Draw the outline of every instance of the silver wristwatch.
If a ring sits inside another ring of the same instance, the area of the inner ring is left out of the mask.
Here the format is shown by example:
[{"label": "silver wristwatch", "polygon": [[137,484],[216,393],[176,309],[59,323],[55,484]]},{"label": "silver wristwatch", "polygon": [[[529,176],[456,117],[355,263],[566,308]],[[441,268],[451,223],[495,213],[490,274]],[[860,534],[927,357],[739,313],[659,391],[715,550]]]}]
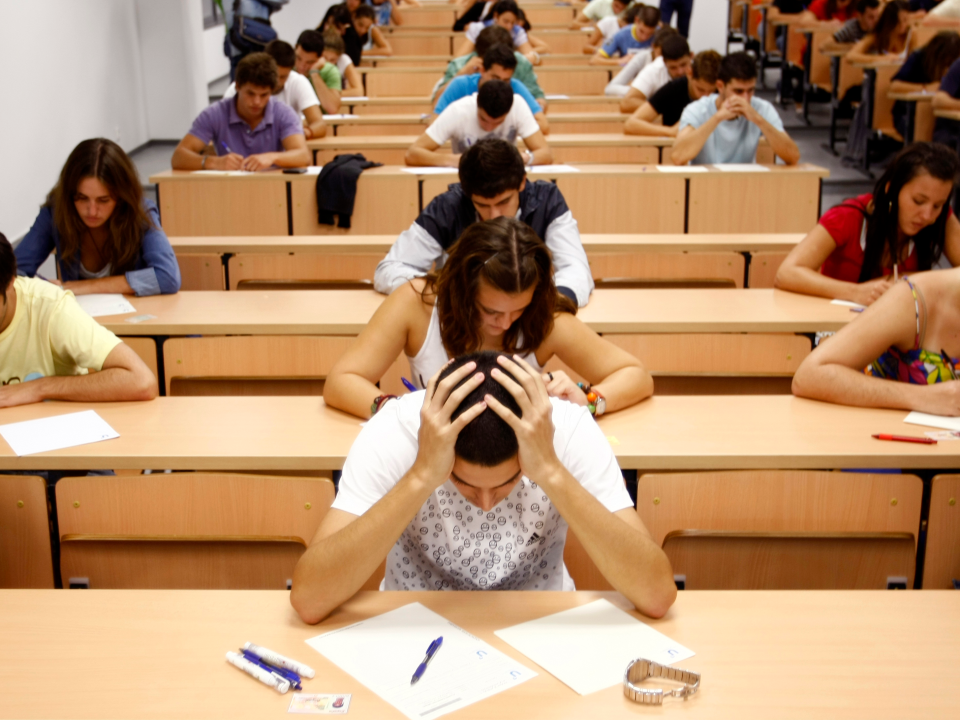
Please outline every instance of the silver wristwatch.
[{"label": "silver wristwatch", "polygon": [[[662,704],[664,697],[671,696],[684,699],[696,693],[699,689],[701,676],[697,673],[667,666],[642,658],[637,658],[629,663],[624,674],[623,684],[625,696],[635,702],[643,704],[658,705]],[[635,684],[649,678],[661,678],[682,683],[682,687],[667,692],[661,688],[651,689],[638,688]]]}]

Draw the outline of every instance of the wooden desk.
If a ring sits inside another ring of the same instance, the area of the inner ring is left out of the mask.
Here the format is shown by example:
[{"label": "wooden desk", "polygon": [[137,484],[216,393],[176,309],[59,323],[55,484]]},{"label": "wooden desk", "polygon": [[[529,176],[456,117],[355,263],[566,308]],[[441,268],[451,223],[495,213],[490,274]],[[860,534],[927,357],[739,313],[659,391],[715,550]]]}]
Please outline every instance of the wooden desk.
[{"label": "wooden desk", "polygon": [[[599,422],[622,468],[646,471],[671,470],[865,468],[943,469],[960,466],[960,443],[944,442],[934,446],[876,441],[870,436],[875,433],[916,434],[920,428],[903,424],[907,411],[852,408],[779,395],[723,396],[655,396],[638,405],[603,417]],[[18,458],[0,439],[0,470],[69,470],[101,468],[131,469],[300,471],[340,469],[361,428],[359,419],[326,407],[319,397],[219,397],[163,397],[144,403],[72,403],[48,402],[0,410],[0,422],[9,423],[93,409],[121,435],[117,439]]]},{"label": "wooden desk", "polygon": [[[619,134],[614,132],[592,133],[551,133],[547,138],[556,163],[660,164],[663,148],[673,145],[673,137],[634,136]],[[360,136],[339,133],[335,136],[308,140],[307,144],[313,153],[315,165],[322,165],[343,153],[362,153],[367,159],[390,165],[403,165],[406,151],[415,139],[409,135],[394,135]],[[449,151],[449,143],[443,148]]]},{"label": "wooden desk", "polygon": [[[726,289],[601,289],[594,292],[588,306],[577,315],[598,333],[807,333],[838,330],[852,320],[855,314],[824,299],[769,289],[742,290]],[[271,292],[254,291],[231,293],[193,292],[129,298],[139,314],[152,314],[156,318],[133,324],[125,322],[128,315],[103,317],[96,320],[117,334],[133,336],[246,335],[357,335],[386,297],[371,290],[290,290]]]},{"label": "wooden desk", "polygon": [[[332,128],[334,136],[349,135],[401,135],[418,136],[424,132],[429,124],[429,119],[419,114],[370,114],[356,115],[352,117],[325,116],[325,122]],[[616,133],[619,139],[627,116],[612,112],[554,112],[549,117],[551,132],[564,133],[574,132],[595,133]],[[552,133],[547,139],[552,138]]]},{"label": "wooden desk", "polygon": [[[379,114],[390,113],[427,114],[432,112],[435,105],[428,96],[357,98],[343,97],[344,113],[355,114]],[[554,112],[601,112],[614,113],[619,112],[619,98],[602,95],[569,95],[562,97],[552,97],[548,99],[548,107],[546,112],[549,119]]]},{"label": "wooden desk", "polygon": [[210,175],[181,171],[164,171],[150,177],[150,183],[156,183],[162,224],[168,235],[301,235],[393,232],[408,226],[419,213],[419,179],[396,168],[381,167],[365,170],[359,179],[351,229],[347,230],[334,226],[320,225],[317,220],[316,175],[284,174],[278,170],[239,176]]},{"label": "wooden desk", "polygon": [[956,121],[960,121],[960,111],[948,110],[934,110],[934,117],[941,118]]},{"label": "wooden desk", "polygon": [[[389,56],[363,55],[360,67],[431,67],[437,69],[440,74],[444,72],[448,63],[454,58],[450,55],[414,55],[408,54]],[[539,67],[555,65],[588,65],[591,56],[581,53],[541,53],[541,63]]]},{"label": "wooden desk", "polygon": [[[363,76],[366,95],[372,97],[429,95],[442,74],[442,69],[438,67],[379,67],[373,68],[360,66],[359,70]],[[553,93],[573,95],[602,94],[611,77],[611,68],[578,64],[574,65],[541,65],[536,68],[538,83],[545,93]],[[412,33],[404,36],[391,35],[391,44],[413,42],[418,42],[422,48],[417,54],[432,54],[428,48],[448,41],[444,33]],[[582,49],[585,34],[578,31],[550,31],[535,32],[549,43],[549,37],[563,38],[568,35],[575,43],[575,47],[555,52],[577,53]],[[456,44],[460,38],[452,38]],[[452,51],[441,53],[447,55]]]},{"label": "wooden desk", "polygon": [[910,106],[906,115],[906,125],[904,135],[904,144],[910,144],[915,140],[928,141],[932,140],[933,126],[933,117],[932,100],[935,93],[923,92],[900,93],[888,92],[886,97],[894,102],[901,101],[909,104]]},{"label": "wooden desk", "polygon": [[[449,715],[460,720],[542,718],[557,720],[682,715],[694,718],[790,718],[813,717],[880,720],[908,717],[947,718],[957,714],[954,671],[960,661],[960,606],[949,592],[831,591],[683,591],[663,620],[640,617],[618,593],[418,592],[361,592],[319,626],[307,626],[294,614],[286,591],[136,591],[0,590],[0,628],[4,637],[17,639],[17,650],[0,657],[0,674],[5,677],[4,714],[21,718],[261,718],[286,716],[291,694],[281,696],[227,664],[222,656],[249,639],[310,665],[318,677],[304,681],[303,691],[352,693],[349,717],[400,720],[405,716],[304,643],[305,639],[417,601],[539,673],[534,679]],[[703,674],[701,692],[687,701],[666,700],[663,708],[639,707],[625,698],[619,684],[587,696],[579,695],[495,635],[494,631],[600,599],[607,599],[698,654],[679,665]],[[121,668],[123,682],[106,682],[104,668]],[[907,684],[922,686],[908,693]]]}]

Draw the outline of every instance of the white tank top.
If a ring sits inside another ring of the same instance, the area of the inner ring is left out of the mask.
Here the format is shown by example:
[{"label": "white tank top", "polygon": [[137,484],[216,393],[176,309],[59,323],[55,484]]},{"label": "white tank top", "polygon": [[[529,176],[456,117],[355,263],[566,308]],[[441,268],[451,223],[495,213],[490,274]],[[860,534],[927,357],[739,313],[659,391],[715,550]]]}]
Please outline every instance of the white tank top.
[{"label": "white tank top", "polygon": [[[407,356],[410,364],[411,382],[419,388],[424,389],[429,379],[450,359],[442,343],[439,321],[436,305],[434,305],[431,315],[427,333],[423,345],[415,356]],[[542,366],[538,363],[535,353],[529,353],[521,356],[536,369],[542,372]]]}]

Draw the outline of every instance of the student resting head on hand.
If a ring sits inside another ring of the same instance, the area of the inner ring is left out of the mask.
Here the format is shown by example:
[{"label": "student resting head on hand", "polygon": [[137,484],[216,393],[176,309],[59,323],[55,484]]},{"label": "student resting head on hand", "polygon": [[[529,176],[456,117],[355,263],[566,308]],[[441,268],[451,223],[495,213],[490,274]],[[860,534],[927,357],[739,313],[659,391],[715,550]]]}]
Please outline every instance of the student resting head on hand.
[{"label": "student resting head on hand", "polygon": [[543,373],[548,394],[582,405],[593,405],[593,412],[598,415],[635,404],[653,392],[653,381],[637,359],[599,336],[576,318],[573,302],[556,292],[549,249],[528,225],[512,217],[501,216],[469,226],[451,249],[439,272],[407,282],[385,300],[351,348],[344,353],[329,374],[323,392],[327,404],[365,418],[374,414],[392,399],[375,386],[402,350],[410,361],[411,380],[420,387],[452,357],[487,349],[519,354],[539,372],[554,355],[593,386],[579,386],[564,372]]},{"label": "student resting head on hand", "polygon": [[98,138],[83,141],[72,151],[33,225],[15,251],[20,274],[33,277],[52,251],[56,253],[59,280],[48,278],[77,295],[93,293],[121,293],[142,296],[178,292],[181,283],[180,270],[174,251],[161,227],[157,205],[144,197],[138,173],[131,160],[117,144],[107,139]]},{"label": "student resting head on hand", "polygon": [[[668,558],[652,539],[635,511],[609,443],[586,409],[551,396],[539,369],[519,356],[479,351],[445,363],[432,373],[426,389],[390,402],[362,430],[346,459],[336,499],[294,572],[290,602],[305,622],[317,623],[357,592],[387,557],[382,590],[575,590],[563,561],[567,529],[571,528],[608,581],[644,614],[663,617],[677,596]],[[512,220],[493,221],[505,229]]]},{"label": "student resting head on hand", "polygon": [[[89,402],[107,402],[151,400],[158,394],[157,380],[136,353],[90,316],[79,306],[73,294],[48,281],[17,276],[17,260],[12,247],[4,235],[0,234],[0,404],[0,408],[53,400]],[[95,370],[95,374],[86,374],[89,369]]]},{"label": "student resting head on hand", "polygon": [[898,275],[931,269],[941,262],[943,255],[954,266],[960,265],[960,225],[949,206],[960,168],[960,160],[952,149],[935,143],[918,142],[902,150],[890,164],[875,185],[873,193],[849,199],[825,213],[818,224],[784,260],[776,274],[775,287],[800,293],[847,300],[869,306],[893,286],[894,266]]}]

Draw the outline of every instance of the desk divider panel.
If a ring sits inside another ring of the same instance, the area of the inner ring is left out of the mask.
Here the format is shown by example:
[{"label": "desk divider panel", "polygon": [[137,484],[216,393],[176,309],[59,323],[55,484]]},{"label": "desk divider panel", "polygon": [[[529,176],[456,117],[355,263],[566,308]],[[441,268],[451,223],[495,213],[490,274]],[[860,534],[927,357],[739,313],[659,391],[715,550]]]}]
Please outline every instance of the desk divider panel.
[{"label": "desk divider panel", "polygon": [[288,234],[286,184],[282,178],[272,176],[260,178],[246,177],[242,178],[218,177],[160,180],[158,184],[159,204],[164,231],[169,235],[198,235],[211,236],[234,235],[277,235]]},{"label": "desk divider panel", "polygon": [[706,233],[807,232],[818,222],[818,216],[821,179],[814,174],[772,170],[767,172],[743,173],[707,173],[693,174],[689,179],[689,221],[687,233]]}]

